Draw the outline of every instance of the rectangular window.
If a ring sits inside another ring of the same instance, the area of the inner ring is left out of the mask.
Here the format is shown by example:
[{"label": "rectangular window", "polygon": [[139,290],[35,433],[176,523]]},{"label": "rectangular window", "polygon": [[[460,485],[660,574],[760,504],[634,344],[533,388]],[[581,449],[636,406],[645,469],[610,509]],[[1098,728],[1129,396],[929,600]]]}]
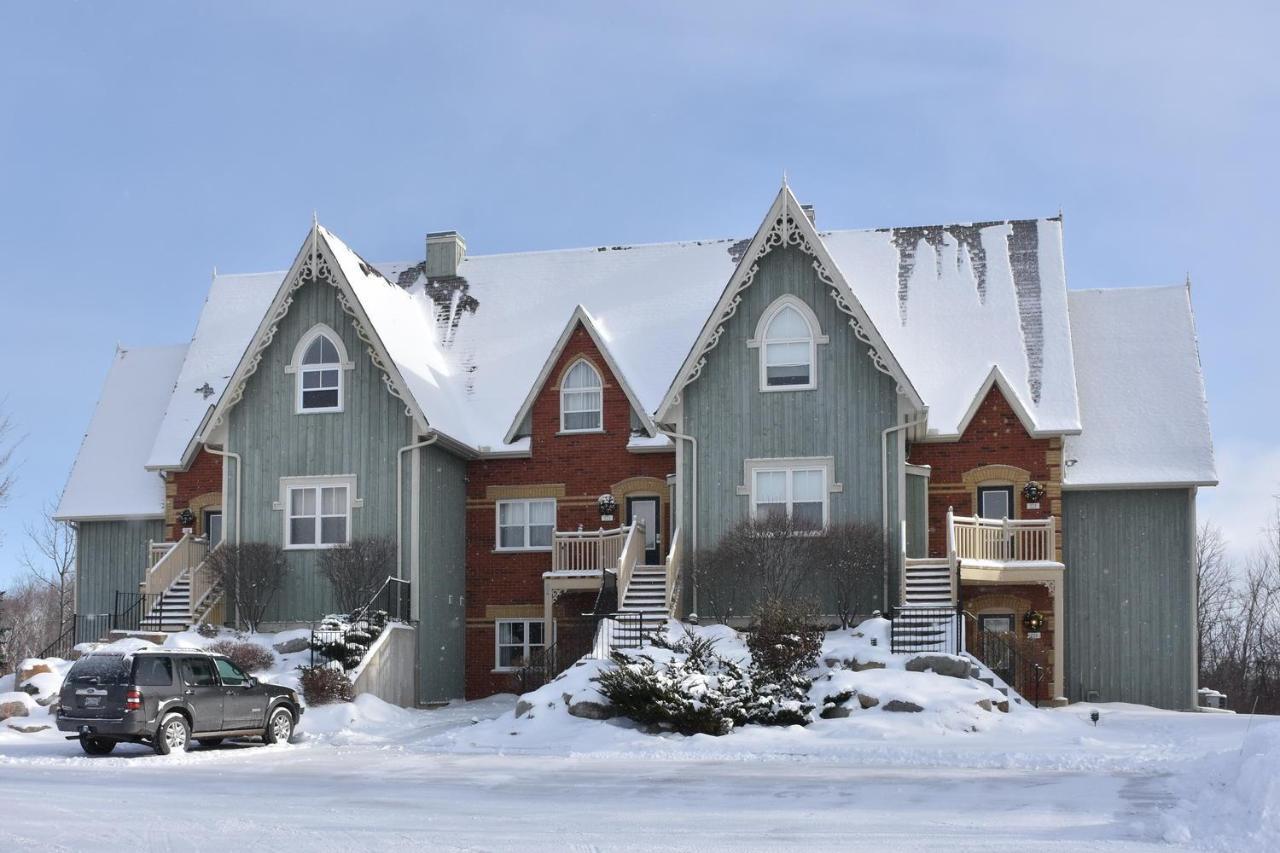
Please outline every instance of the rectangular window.
[{"label": "rectangular window", "polygon": [[828,487],[825,468],[782,468],[778,469],[757,469],[753,471],[752,490],[753,513],[755,518],[761,520],[774,516],[789,516],[797,527],[816,530],[822,529],[826,525]]},{"label": "rectangular window", "polygon": [[547,550],[551,548],[556,516],[556,503],[554,499],[530,499],[526,500],[506,500],[497,502],[497,550]]},{"label": "rectangular window", "polygon": [[495,623],[496,629],[496,644],[495,669],[507,671],[518,669],[528,664],[532,649],[545,646],[544,625],[543,620],[499,620]]},{"label": "rectangular window", "polygon": [[288,492],[287,546],[294,548],[328,547],[347,544],[349,540],[349,513],[350,509],[349,490],[347,485],[318,485],[290,486]]}]

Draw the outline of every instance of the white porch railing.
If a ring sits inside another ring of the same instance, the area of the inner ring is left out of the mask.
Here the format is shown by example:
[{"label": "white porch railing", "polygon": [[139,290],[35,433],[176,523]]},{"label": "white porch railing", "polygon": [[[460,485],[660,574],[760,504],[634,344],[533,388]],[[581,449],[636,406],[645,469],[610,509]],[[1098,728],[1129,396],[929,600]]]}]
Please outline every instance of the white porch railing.
[{"label": "white porch railing", "polygon": [[579,571],[583,572],[617,568],[631,527],[623,526],[615,529],[590,531],[554,531],[553,536],[552,559],[552,571]]},{"label": "white porch railing", "polygon": [[681,528],[677,527],[673,534],[670,548],[667,556],[666,565],[667,614],[676,616],[676,606],[678,602],[682,568],[681,547]]},{"label": "white porch railing", "polygon": [[152,541],[148,543],[148,552],[147,569],[152,568],[172,550],[176,543],[172,542],[158,542]]},{"label": "white porch railing", "polygon": [[646,540],[643,521],[636,520],[629,529],[616,565],[618,595],[620,604],[625,598],[632,574],[636,566],[642,561],[645,552]]},{"label": "white porch railing", "polygon": [[[174,544],[149,568],[143,581],[139,584],[140,590],[144,595],[159,595],[164,593],[178,577],[203,563],[207,550],[207,541],[185,533],[180,540]],[[151,550],[154,555],[154,542]]]},{"label": "white porch railing", "polygon": [[990,519],[975,517],[955,516],[949,508],[947,516],[948,552],[954,553],[959,560],[1006,563],[1011,562],[1056,562],[1056,525],[1054,517],[1033,520],[1017,519]]}]

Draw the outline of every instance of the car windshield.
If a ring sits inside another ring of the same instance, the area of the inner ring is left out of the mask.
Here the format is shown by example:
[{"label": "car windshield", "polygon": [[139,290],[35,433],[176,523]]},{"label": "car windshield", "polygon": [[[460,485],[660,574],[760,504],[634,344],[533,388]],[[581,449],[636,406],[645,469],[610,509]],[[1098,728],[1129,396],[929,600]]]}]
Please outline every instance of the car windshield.
[{"label": "car windshield", "polygon": [[127,683],[129,668],[123,655],[88,655],[75,662],[68,674],[67,681],[71,683],[95,683],[101,685],[115,685]]}]

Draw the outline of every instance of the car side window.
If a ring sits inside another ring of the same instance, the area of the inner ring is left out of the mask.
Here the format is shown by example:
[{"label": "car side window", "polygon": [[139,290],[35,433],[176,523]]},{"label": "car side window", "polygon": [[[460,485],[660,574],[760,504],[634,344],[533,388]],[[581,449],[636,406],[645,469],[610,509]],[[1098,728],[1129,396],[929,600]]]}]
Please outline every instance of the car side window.
[{"label": "car side window", "polygon": [[182,664],[182,670],[184,681],[190,686],[219,686],[213,663],[208,659],[198,658],[184,658]]},{"label": "car side window", "polygon": [[224,686],[242,686],[248,682],[248,676],[230,661],[221,658],[215,660],[218,672]]},{"label": "car side window", "polygon": [[172,686],[173,678],[172,659],[165,657],[147,656],[138,658],[135,667],[134,683],[138,686]]}]

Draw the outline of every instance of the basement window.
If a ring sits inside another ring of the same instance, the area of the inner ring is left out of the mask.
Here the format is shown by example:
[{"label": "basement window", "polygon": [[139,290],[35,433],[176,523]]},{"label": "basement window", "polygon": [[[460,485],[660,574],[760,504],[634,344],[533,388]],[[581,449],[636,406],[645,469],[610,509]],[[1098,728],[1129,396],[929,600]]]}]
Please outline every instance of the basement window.
[{"label": "basement window", "polygon": [[514,671],[529,664],[533,649],[543,647],[545,642],[544,620],[499,620],[495,623],[496,636],[495,671]]}]

